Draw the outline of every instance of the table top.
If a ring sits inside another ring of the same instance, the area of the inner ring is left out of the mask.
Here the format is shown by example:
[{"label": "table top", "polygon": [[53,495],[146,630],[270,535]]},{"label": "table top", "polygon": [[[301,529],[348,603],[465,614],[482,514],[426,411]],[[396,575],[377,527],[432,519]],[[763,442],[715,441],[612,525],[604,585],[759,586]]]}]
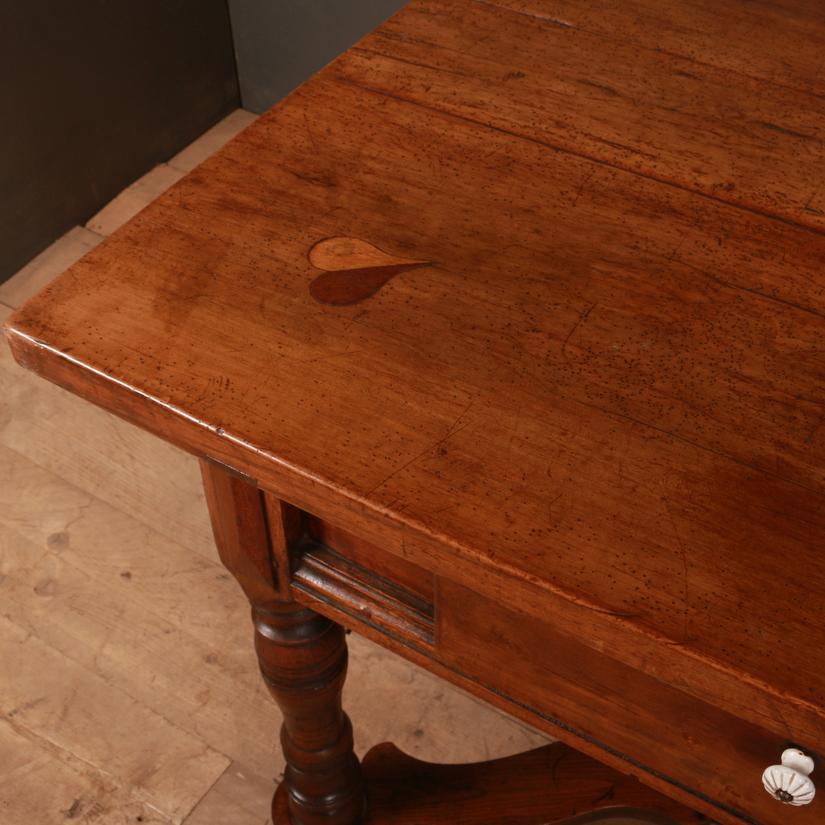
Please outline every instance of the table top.
[{"label": "table top", "polygon": [[219,456],[270,488],[329,496],[404,532],[408,556],[436,546],[455,559],[457,577],[510,582],[500,591],[606,651],[744,717],[807,742],[825,733],[825,150],[825,9],[818,0],[772,3],[639,0],[417,0],[276,107],[11,317],[7,331],[18,359],[47,377],[192,450]]}]

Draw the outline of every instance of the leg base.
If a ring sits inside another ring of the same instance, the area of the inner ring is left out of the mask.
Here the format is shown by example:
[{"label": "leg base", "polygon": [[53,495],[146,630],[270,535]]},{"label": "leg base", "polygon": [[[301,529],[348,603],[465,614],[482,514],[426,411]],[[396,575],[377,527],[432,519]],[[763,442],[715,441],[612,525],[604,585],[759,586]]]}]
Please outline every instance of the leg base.
[{"label": "leg base", "polygon": [[[372,749],[365,758],[362,766],[367,785],[368,813],[361,825],[550,825],[554,823],[583,823],[619,816],[631,817],[659,825],[698,825],[711,822],[707,818],[646,787],[633,778],[620,773],[562,744],[557,743],[511,757],[471,765],[436,765],[413,759],[386,742]],[[273,825],[290,825],[285,788],[279,788],[273,801]]]}]

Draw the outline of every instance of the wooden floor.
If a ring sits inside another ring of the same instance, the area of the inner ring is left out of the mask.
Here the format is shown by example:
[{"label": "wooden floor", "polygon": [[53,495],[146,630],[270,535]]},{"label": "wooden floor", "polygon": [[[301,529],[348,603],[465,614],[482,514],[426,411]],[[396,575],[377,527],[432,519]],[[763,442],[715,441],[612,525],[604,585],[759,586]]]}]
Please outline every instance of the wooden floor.
[{"label": "wooden floor", "polygon": [[[279,713],[262,687],[253,653],[246,600],[217,561],[194,459],[17,368],[4,345],[0,346],[0,825],[49,825],[53,823],[263,825],[282,763],[275,747]],[[345,700],[355,725],[359,753],[382,741],[392,740],[413,755],[438,761],[470,761],[513,753],[544,743],[544,738],[363,639],[351,635],[351,667]],[[0,288],[0,319],[216,148],[253,116],[238,111],[188,149],[134,184],[85,226],[74,229]]]}]

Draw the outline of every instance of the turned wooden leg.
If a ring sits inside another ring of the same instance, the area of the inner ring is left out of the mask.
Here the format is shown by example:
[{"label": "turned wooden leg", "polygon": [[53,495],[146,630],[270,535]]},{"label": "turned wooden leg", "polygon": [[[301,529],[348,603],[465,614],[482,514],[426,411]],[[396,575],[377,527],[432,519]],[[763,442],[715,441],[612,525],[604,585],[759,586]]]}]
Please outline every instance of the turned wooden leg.
[{"label": "turned wooden leg", "polygon": [[[347,668],[347,652],[343,627],[295,603],[253,606],[257,652],[263,676],[284,717],[281,740],[287,766],[284,779],[291,821],[295,825],[348,825],[359,821],[364,812],[364,793],[359,764],[353,750],[352,726],[341,705],[341,695]],[[273,820],[278,824],[277,814],[273,810]]]},{"label": "turned wooden leg", "polygon": [[262,495],[250,482],[205,460],[201,464],[208,505],[221,561],[239,582],[251,604],[257,652],[262,674],[284,717],[281,740],[287,767],[279,793],[277,811],[273,801],[273,823],[279,825],[354,825],[361,820],[365,810],[365,795],[360,766],[354,753],[351,723],[342,709],[341,696],[347,665],[347,650],[342,626],[291,600],[288,576],[290,530],[297,527],[290,521],[295,512],[288,507],[266,514]]}]

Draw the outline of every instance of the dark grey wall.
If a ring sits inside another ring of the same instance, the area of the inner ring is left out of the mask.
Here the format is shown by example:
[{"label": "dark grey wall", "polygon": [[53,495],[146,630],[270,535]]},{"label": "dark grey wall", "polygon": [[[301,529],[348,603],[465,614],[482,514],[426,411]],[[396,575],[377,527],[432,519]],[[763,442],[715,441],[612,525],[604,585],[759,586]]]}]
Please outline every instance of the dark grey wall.
[{"label": "dark grey wall", "polygon": [[376,26],[406,4],[406,0],[229,0],[243,107],[255,112],[264,111]]},{"label": "dark grey wall", "polygon": [[0,0],[0,282],[73,225],[82,223],[129,183],[183,147],[239,104],[230,24],[226,0],[72,0]]}]

